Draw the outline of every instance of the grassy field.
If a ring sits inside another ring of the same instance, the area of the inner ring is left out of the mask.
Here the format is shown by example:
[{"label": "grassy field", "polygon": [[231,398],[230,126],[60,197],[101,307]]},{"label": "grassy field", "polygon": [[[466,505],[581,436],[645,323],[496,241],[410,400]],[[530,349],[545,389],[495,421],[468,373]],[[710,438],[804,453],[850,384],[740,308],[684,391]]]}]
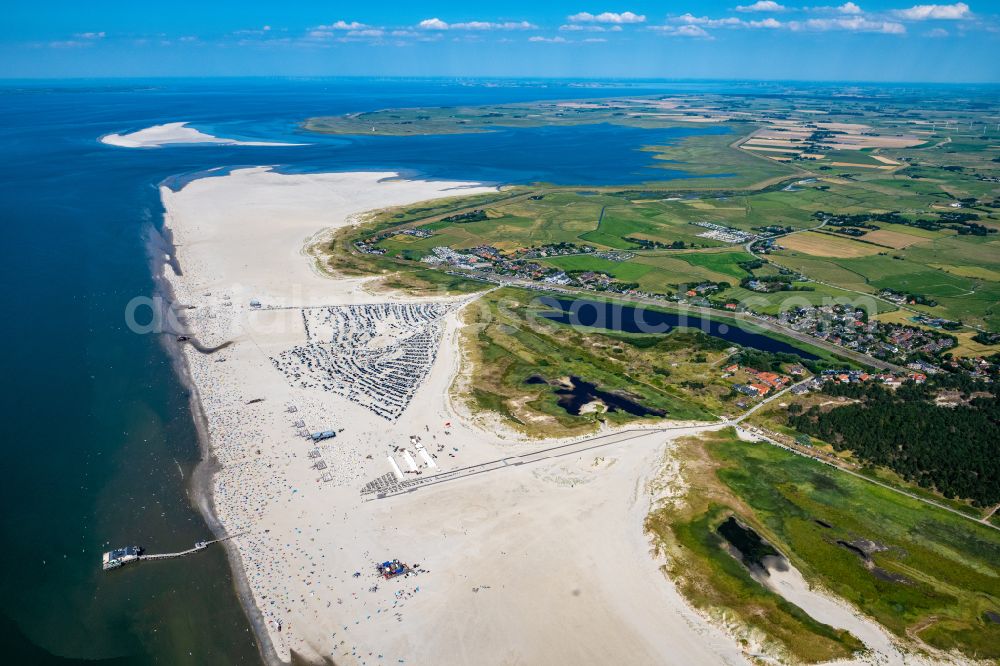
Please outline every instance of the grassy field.
[{"label": "grassy field", "polygon": [[[730,345],[700,333],[677,330],[668,335],[646,335],[584,331],[540,318],[532,300],[538,295],[519,289],[501,289],[483,298],[469,311],[466,332],[471,364],[467,383],[459,397],[478,409],[496,412],[508,426],[528,434],[550,436],[576,434],[593,431],[601,421],[616,424],[649,419],[622,412],[595,412],[572,415],[558,405],[559,380],[573,375],[598,384],[601,389],[629,395],[644,406],[666,411],[666,418],[712,420],[716,411],[732,408],[731,382],[723,379],[718,366]],[[549,384],[531,384],[525,381],[532,377],[543,377]]]},{"label": "grassy field", "polygon": [[[561,380],[572,375],[597,384],[601,389],[628,395],[644,406],[666,411],[664,418],[706,420],[736,415],[745,409],[736,403],[745,398],[732,388],[753,379],[742,371],[727,377],[722,370],[735,347],[731,343],[691,328],[677,328],[666,334],[634,334],[568,326],[539,316],[550,309],[537,301],[539,293],[510,287],[488,293],[467,311],[464,335],[470,363],[456,387],[457,397],[477,411],[494,412],[507,426],[531,436],[575,435],[593,431],[601,422],[620,424],[649,421],[651,417],[638,417],[622,412],[596,412],[572,415],[557,404]],[[761,333],[814,354],[822,362],[836,367],[854,366],[825,351],[770,332],[766,332],[740,321],[738,325],[751,332]],[[735,321],[721,311],[715,318],[719,321]],[[530,383],[526,380],[540,377],[549,383]]]},{"label": "grassy field", "polygon": [[832,258],[810,256],[789,250],[777,254],[775,260],[819,280],[846,288],[872,293],[885,288],[928,296],[938,302],[937,307],[915,306],[919,309],[941,316],[988,327],[995,330],[1000,329],[1000,282],[987,278],[995,272],[1000,273],[1000,245],[995,245],[996,241],[946,236],[923,244],[862,257]]},{"label": "grassy field", "polygon": [[866,233],[864,240],[869,243],[874,243],[886,247],[897,249],[901,249],[920,242],[924,240],[918,236],[912,234],[884,229]]},{"label": "grassy field", "polygon": [[[718,136],[695,136],[671,146],[651,146],[646,149],[656,153],[655,159],[664,161],[664,169],[680,169],[695,177],[676,183],[676,189],[714,189],[727,188],[736,189],[755,188],[795,176],[799,171],[795,168],[730,148],[733,142],[739,138],[738,134]],[[754,125],[738,129],[741,133],[751,131]],[[727,178],[707,177],[700,178],[696,176],[713,176],[724,173]]]},{"label": "grassy field", "polygon": [[[854,604],[904,640],[921,641],[934,647],[985,659],[1000,659],[1000,626],[985,619],[984,612],[1000,612],[1000,533],[772,446],[740,442],[730,430],[682,443],[677,453],[688,489],[680,510],[676,504],[651,513],[646,526],[664,540],[664,548],[681,559],[671,566],[671,573],[680,579],[682,591],[699,607],[736,608],[743,622],[768,632],[796,656],[809,661],[828,657],[814,653],[848,648],[847,640],[796,616],[754,580],[720,546],[713,528],[727,516],[736,514],[793,561],[806,577]],[[884,572],[877,577],[860,556],[837,542],[856,543],[874,542],[870,565]]]},{"label": "grassy field", "polygon": [[597,271],[606,273],[624,282],[637,282],[642,289],[662,293],[675,290],[682,285],[693,285],[704,281],[738,283],[740,279],[751,274],[738,266],[738,262],[753,258],[741,251],[724,249],[718,252],[691,253],[685,252],[644,254],[629,261],[613,261],[594,256],[582,255],[548,258],[543,263],[568,271]]}]

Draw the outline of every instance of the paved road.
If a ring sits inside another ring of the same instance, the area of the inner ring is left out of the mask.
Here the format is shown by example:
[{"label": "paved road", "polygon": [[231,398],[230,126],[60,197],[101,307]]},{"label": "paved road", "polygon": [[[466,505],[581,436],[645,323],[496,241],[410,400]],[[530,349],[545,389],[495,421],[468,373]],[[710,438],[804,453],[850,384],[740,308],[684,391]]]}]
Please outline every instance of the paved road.
[{"label": "paved road", "polygon": [[732,425],[737,425],[742,422],[767,404],[788,392],[796,386],[804,384],[812,380],[812,376],[795,384],[791,385],[756,404],[736,419],[732,421]]},{"label": "paved road", "polygon": [[[781,397],[797,385],[805,383],[808,379],[776,393],[755,405],[735,419],[696,425],[670,426],[659,428],[637,428],[623,430],[615,433],[590,437],[524,454],[506,457],[434,475],[405,480],[396,486],[377,493],[372,499],[384,499],[413,492],[431,486],[510,468],[578,454],[663,433],[685,431],[694,434],[731,426],[736,427],[761,408]],[[854,471],[820,456],[784,444],[771,437],[758,427],[750,432],[763,441],[797,455],[808,458],[867,482],[931,506],[944,510],[973,522],[1000,531],[999,527],[984,519],[977,518],[941,503],[909,492]]]},{"label": "paved road", "polygon": [[546,448],[532,452],[493,460],[432,475],[428,475],[402,481],[396,487],[377,493],[376,500],[416,491],[429,486],[470,477],[510,467],[514,467],[577,454],[660,433],[685,430],[695,434],[709,430],[715,430],[729,426],[735,426],[760,408],[784,394],[790,387],[762,401],[736,419],[686,425],[645,428],[631,428],[608,434],[582,438],[575,441]]},{"label": "paved road", "polygon": [[585,438],[580,440],[543,449],[534,452],[502,458],[429,476],[423,476],[403,481],[396,486],[378,493],[374,499],[380,499],[408,493],[430,486],[466,478],[504,469],[577,454],[644,437],[674,430],[691,430],[695,432],[722,427],[726,423],[718,423],[698,426],[675,426],[656,428],[629,429],[610,434]]}]

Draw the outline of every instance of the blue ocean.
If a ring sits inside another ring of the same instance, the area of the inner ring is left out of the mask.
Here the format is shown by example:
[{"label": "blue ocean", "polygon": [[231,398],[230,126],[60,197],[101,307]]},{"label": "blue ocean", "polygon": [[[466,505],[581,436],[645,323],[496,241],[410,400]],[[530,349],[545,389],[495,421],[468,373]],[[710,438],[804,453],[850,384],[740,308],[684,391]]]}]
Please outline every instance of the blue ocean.
[{"label": "blue ocean", "polygon": [[[579,85],[574,83],[369,80],[158,80],[154,81],[0,82],[0,219],[3,225],[0,302],[4,315],[3,454],[0,524],[0,630],[9,663],[248,664],[260,662],[253,635],[237,600],[222,549],[210,549],[196,557],[127,568],[110,575],[100,571],[100,553],[115,545],[140,544],[157,551],[183,550],[210,533],[189,499],[189,482],[200,455],[185,388],[174,374],[166,348],[156,336],[132,334],[125,325],[124,308],[131,298],[155,291],[145,241],[163,220],[156,186],[167,178],[187,178],[213,168],[266,164],[289,170],[399,169],[426,176],[508,183],[545,182],[576,185],[621,184],[684,176],[656,164],[642,146],[675,140],[689,130],[643,130],[604,125],[507,130],[478,134],[422,137],[325,137],[303,133],[299,125],[307,116],[364,111],[399,106],[437,106],[645,94],[678,90],[666,84]],[[192,146],[123,150],[99,143],[100,136],[179,121],[220,137],[308,143],[302,147]]]}]

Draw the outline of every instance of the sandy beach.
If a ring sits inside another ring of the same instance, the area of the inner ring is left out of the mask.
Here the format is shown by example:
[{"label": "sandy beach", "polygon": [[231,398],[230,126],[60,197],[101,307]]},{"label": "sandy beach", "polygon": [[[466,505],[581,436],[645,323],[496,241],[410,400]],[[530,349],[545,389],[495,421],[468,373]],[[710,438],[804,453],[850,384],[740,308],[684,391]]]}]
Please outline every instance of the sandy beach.
[{"label": "sandy beach", "polygon": [[[742,664],[752,660],[745,647],[691,609],[661,572],[643,528],[671,440],[719,425],[691,425],[666,432],[651,430],[595,448],[576,449],[379,498],[372,487],[401,489],[404,483],[553,446],[559,442],[524,442],[466,420],[450,406],[449,390],[460,368],[460,312],[470,297],[418,299],[367,290],[368,279],[334,279],[317,270],[306,248],[330,230],[356,222],[359,214],[379,208],[490,189],[476,184],[398,179],[394,173],[281,174],[261,166],[190,182],[178,192],[160,189],[181,275],[165,264],[165,274],[190,332],[206,348],[232,343],[210,354],[184,344],[183,356],[198,397],[214,474],[206,482],[206,504],[223,532],[238,536],[227,543],[248,612],[265,636],[265,657],[272,662],[331,660],[339,664],[581,664]],[[376,574],[375,563],[397,558],[414,567],[416,573],[386,581]],[[819,609],[833,620],[866,624],[837,606]],[[889,643],[883,634],[872,634],[875,650]],[[336,433],[314,443],[309,433]]]},{"label": "sandy beach", "polygon": [[129,148],[155,148],[175,144],[206,144],[229,145],[262,146],[280,146],[303,145],[299,144],[258,141],[248,141],[217,137],[187,126],[188,122],[176,122],[156,125],[126,134],[114,133],[101,137],[100,142],[113,146]]}]

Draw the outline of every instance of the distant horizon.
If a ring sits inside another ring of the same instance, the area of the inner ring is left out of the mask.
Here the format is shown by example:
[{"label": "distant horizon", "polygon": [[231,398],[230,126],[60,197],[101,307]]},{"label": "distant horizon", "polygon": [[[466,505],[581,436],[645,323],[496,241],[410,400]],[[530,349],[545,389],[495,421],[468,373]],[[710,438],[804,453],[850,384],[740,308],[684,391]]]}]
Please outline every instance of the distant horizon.
[{"label": "distant horizon", "polygon": [[201,81],[222,80],[294,80],[298,81],[377,80],[469,81],[552,82],[639,83],[762,83],[891,86],[951,86],[1000,87],[1000,80],[994,81],[878,80],[845,79],[763,78],[737,77],[611,77],[504,75],[445,75],[425,74],[403,75],[367,74],[335,75],[252,74],[242,75],[164,75],[38,76],[28,77],[0,76],[0,82],[67,81],[174,81],[197,80]]}]

